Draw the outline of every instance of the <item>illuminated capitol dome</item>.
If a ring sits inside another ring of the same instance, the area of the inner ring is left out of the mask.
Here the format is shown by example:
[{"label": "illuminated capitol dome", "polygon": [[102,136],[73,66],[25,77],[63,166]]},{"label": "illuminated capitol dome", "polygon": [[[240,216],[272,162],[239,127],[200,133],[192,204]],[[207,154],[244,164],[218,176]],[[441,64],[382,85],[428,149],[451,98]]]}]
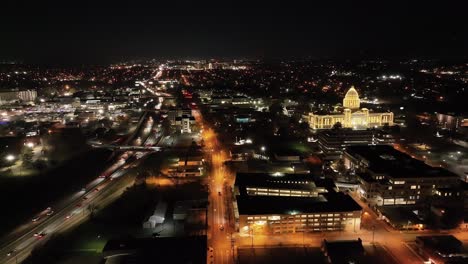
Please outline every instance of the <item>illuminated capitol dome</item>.
[{"label": "illuminated capitol dome", "polygon": [[359,109],[360,105],[360,101],[359,96],[357,92],[353,86],[348,90],[348,91],[346,94],[344,99],[343,100],[343,107],[351,109]]},{"label": "illuminated capitol dome", "polygon": [[360,100],[359,95],[355,88],[351,87],[347,92],[343,100],[343,108],[341,112],[335,112],[323,114],[308,113],[307,120],[311,128],[316,129],[327,129],[332,128],[337,123],[341,123],[342,127],[348,128],[363,129],[371,127],[379,127],[386,124],[393,125],[393,112],[387,112],[381,113],[371,112],[366,108],[360,108]]}]

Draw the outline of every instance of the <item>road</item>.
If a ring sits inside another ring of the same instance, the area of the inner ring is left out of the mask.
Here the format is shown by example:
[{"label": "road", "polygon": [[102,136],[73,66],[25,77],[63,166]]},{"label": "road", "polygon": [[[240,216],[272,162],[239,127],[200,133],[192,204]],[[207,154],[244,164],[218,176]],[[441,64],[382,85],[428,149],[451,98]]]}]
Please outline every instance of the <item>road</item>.
[{"label": "road", "polygon": [[[62,232],[86,220],[94,209],[92,208],[101,208],[119,197],[125,189],[133,184],[134,180],[131,176],[126,173],[128,167],[137,160],[127,164],[126,160],[135,154],[132,152],[126,152],[118,156],[115,163],[105,170],[101,176],[87,185],[85,189],[71,195],[62,201],[56,203],[52,210],[56,211],[51,215],[47,215],[47,212],[42,212],[39,219],[35,222],[24,223],[20,228],[22,232],[16,232],[14,237],[8,237],[2,241],[2,248],[0,251],[0,263],[19,263],[29,256],[32,250],[38,245],[45,242],[53,233]],[[140,138],[145,138],[145,144],[153,144],[154,138],[151,134],[152,129],[145,129],[149,126],[153,127],[153,122],[150,117],[145,123],[137,132]],[[45,236],[36,237],[35,234],[45,234]],[[10,252],[10,256],[6,255]]]},{"label": "road", "polygon": [[[393,229],[383,221],[364,203],[357,198],[354,199],[363,207],[362,228],[356,232],[336,232],[274,235],[252,234],[241,236],[234,231],[233,218],[230,214],[232,210],[227,206],[232,199],[229,186],[232,186],[234,178],[224,165],[224,161],[228,159],[226,150],[220,145],[215,132],[204,120],[198,111],[194,111],[195,120],[204,128],[202,134],[205,144],[205,148],[211,158],[211,170],[209,180],[210,191],[209,198],[210,204],[208,220],[209,224],[209,246],[213,248],[212,256],[207,263],[230,263],[234,262],[237,247],[253,247],[294,245],[320,247],[324,237],[331,240],[354,239],[361,238],[366,245],[374,243],[378,244],[384,248],[394,263],[405,263],[412,264],[421,263],[425,260],[417,254],[409,245],[414,242],[416,236],[425,235],[436,235],[441,233],[432,231],[408,232],[403,232]],[[455,230],[447,233],[455,236],[462,241],[468,241],[468,232],[460,232],[460,230]]]},{"label": "road", "polygon": [[377,244],[384,248],[394,263],[417,264],[423,263],[424,259],[417,254],[409,245],[414,243],[416,236],[450,234],[454,236],[464,243],[468,243],[468,232],[457,229],[441,232],[427,230],[421,231],[413,231],[405,232],[393,229],[376,215],[366,204],[357,199],[355,199],[363,208],[362,222],[361,229],[354,232],[333,232],[284,234],[278,235],[255,233],[253,237],[249,234],[236,237],[236,245],[241,248],[262,247],[276,247],[293,246],[320,247],[323,239],[334,240],[344,240],[361,238],[365,245]]},{"label": "road", "polygon": [[229,187],[233,180],[233,174],[229,173],[224,165],[224,161],[227,160],[227,151],[223,149],[216,136],[214,131],[203,119],[199,111],[193,111],[197,123],[203,127],[202,137],[204,141],[206,154],[211,161],[211,170],[209,174],[208,182],[210,191],[209,196],[210,207],[208,211],[208,224],[209,228],[208,233],[209,240],[208,245],[213,248],[213,252],[208,253],[213,255],[209,257],[208,263],[224,264],[225,263],[233,263],[233,259],[235,254],[234,250],[233,237],[234,229],[233,220],[228,201],[232,201],[230,187]]}]

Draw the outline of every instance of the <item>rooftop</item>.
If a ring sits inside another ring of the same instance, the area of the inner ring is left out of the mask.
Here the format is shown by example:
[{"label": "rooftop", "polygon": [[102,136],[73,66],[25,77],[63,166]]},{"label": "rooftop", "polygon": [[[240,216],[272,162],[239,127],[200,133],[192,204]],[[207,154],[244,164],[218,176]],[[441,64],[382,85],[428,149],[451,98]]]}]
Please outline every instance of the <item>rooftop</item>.
[{"label": "rooftop", "polygon": [[351,197],[342,193],[337,193],[333,192],[320,195],[319,197],[309,197],[305,198],[301,197],[264,196],[237,196],[237,201],[239,213],[241,215],[263,215],[272,214],[291,215],[305,213],[338,212],[349,212],[358,211],[362,209]]},{"label": "rooftop", "polygon": [[245,194],[245,187],[255,187],[278,188],[286,189],[309,190],[313,190],[321,187],[326,189],[330,191],[334,190],[336,187],[334,183],[331,179],[321,179],[312,175],[308,174],[284,174],[280,173],[276,174],[260,173],[237,173],[236,176],[235,184],[239,189],[241,195]]},{"label": "rooftop", "polygon": [[416,239],[417,240],[421,241],[424,245],[424,246],[432,249],[436,251],[441,253],[443,255],[447,255],[455,253],[459,253],[462,245],[462,242],[455,237],[451,235],[437,235],[433,236],[417,236]]},{"label": "rooftop", "polygon": [[346,153],[359,159],[364,159],[368,161],[368,169],[373,172],[376,173],[386,174],[394,178],[434,177],[449,177],[458,178],[458,176],[442,168],[431,167],[422,161],[415,159],[408,155],[395,149],[391,146],[385,145],[377,145],[373,146],[361,145],[351,146],[346,148]]},{"label": "rooftop", "polygon": [[360,260],[364,255],[365,250],[362,244],[362,240],[359,238],[355,240],[327,241],[326,238],[323,242],[324,249],[326,254],[330,259],[331,263],[360,263],[359,259]]}]

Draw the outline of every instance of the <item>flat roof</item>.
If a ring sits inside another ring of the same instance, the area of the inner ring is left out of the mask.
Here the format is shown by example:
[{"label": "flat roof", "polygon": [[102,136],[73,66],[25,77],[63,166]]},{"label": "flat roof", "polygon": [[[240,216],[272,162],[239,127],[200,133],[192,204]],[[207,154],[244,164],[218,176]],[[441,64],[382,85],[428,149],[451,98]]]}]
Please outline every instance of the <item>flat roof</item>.
[{"label": "flat roof", "polygon": [[332,263],[360,263],[358,259],[363,256],[365,251],[360,238],[356,240],[347,240],[329,241],[325,239],[324,242],[325,249],[328,255],[332,261]]},{"label": "flat roof", "polygon": [[358,145],[356,146],[350,146],[346,148],[345,152],[354,157],[358,158],[362,158],[368,161],[369,164],[368,169],[373,172],[379,174],[385,174],[395,178],[434,177],[451,177],[458,178],[457,175],[444,169],[430,166],[422,161],[415,159],[408,155],[395,149],[391,146],[387,145],[375,145],[371,146],[363,145]]},{"label": "flat roof", "polygon": [[271,188],[306,190],[313,190],[321,187],[326,189],[330,191],[334,190],[336,187],[332,179],[322,179],[316,176],[309,174],[299,174],[267,173],[236,173],[235,185],[239,188],[241,195],[245,195],[245,187],[260,187]]},{"label": "flat roof", "polygon": [[452,235],[436,235],[432,236],[417,236],[416,239],[422,241],[426,247],[431,248],[445,255],[455,253],[459,253],[462,245],[462,242]]},{"label": "flat roof", "polygon": [[305,213],[348,212],[359,211],[362,209],[352,198],[345,194],[341,193],[327,193],[316,197],[294,197],[272,196],[247,196],[243,195],[237,196],[237,203],[240,216],[241,215],[267,215],[271,214],[290,215]]}]

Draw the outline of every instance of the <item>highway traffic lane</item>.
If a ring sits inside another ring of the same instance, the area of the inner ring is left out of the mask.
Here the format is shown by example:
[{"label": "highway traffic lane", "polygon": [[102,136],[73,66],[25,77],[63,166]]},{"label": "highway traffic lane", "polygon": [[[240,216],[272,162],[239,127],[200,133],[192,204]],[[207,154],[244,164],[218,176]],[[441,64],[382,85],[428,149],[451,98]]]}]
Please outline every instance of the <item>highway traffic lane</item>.
[{"label": "highway traffic lane", "polygon": [[[47,233],[44,240],[45,242],[52,233],[63,232],[72,227],[77,225],[86,220],[90,213],[84,206],[79,208],[70,208],[69,210],[65,210],[59,214],[57,214],[57,218],[41,229]],[[96,194],[90,196],[90,202],[97,206],[102,207],[112,201],[117,199],[121,194],[134,180],[128,176],[126,181],[108,181],[109,186],[101,192],[96,192]],[[24,238],[21,241],[17,242],[16,247],[18,255],[17,256],[19,262],[25,259],[35,247],[43,241],[38,240],[32,235]],[[6,259],[12,263],[16,262],[16,258],[17,257]],[[71,218],[67,218],[70,214]]]},{"label": "highway traffic lane", "polygon": [[[20,258],[18,256],[29,255],[30,250],[22,250],[26,248],[25,245],[35,245],[34,241],[27,237],[42,231],[46,225],[49,228],[54,226],[50,225],[49,224],[59,217],[63,217],[66,212],[70,210],[68,208],[78,205],[76,204],[81,202],[81,195],[78,193],[74,193],[73,195],[56,204],[54,210],[58,211],[49,217],[33,224],[27,223],[21,228],[23,235],[13,231],[11,236],[7,236],[0,250],[0,260],[8,254],[6,253],[16,250],[14,253],[15,261]],[[106,173],[112,170],[112,174],[108,178],[113,179],[122,175],[118,173],[114,175],[114,173],[121,169],[126,162],[122,159],[123,154],[117,159],[117,162],[112,165],[103,172]],[[133,135],[139,134],[140,137],[146,137],[144,141],[146,142],[150,136],[152,130],[141,129],[145,118],[147,118],[147,113],[145,112],[142,117],[137,130]],[[103,188],[106,181],[99,181],[98,179],[93,181],[87,186],[91,185],[90,191],[88,193],[84,193],[83,197],[88,196],[97,188]],[[151,123],[150,126],[154,128],[155,122],[150,122],[148,118],[146,124]],[[25,251],[28,253],[24,255],[21,251]],[[64,204],[64,208],[61,208],[60,204]],[[23,247],[18,248],[18,244]],[[24,240],[24,244],[20,242]],[[85,210],[83,205],[82,210]],[[14,236],[21,236],[18,238]],[[33,243],[28,243],[28,241]]]},{"label": "highway traffic lane", "polygon": [[[12,261],[12,258],[7,256],[8,252],[14,251],[14,261],[16,261],[23,257],[26,258],[30,253],[37,241],[27,238],[35,233],[39,233],[47,226],[48,232],[57,232],[56,227],[51,219],[56,219],[59,217],[64,217],[67,221],[67,216],[71,216],[76,211],[70,211],[69,208],[73,208],[77,206],[78,203],[81,203],[83,214],[81,215],[86,215],[85,210],[86,210],[80,198],[73,201],[66,208],[60,209],[55,214],[43,221],[26,233],[19,238],[12,242],[10,242],[8,246],[4,246],[0,251],[0,260],[4,256],[8,259],[5,261]],[[123,174],[120,170],[126,162],[121,163],[122,159],[118,159],[116,169],[107,179],[97,183],[88,193],[85,193],[83,197],[89,196],[93,197],[92,193],[105,187],[108,181],[112,182],[111,178],[112,179],[117,178]],[[145,140],[145,143],[148,138],[150,134],[150,132]],[[75,221],[72,220],[67,222],[70,223]],[[89,204],[92,200],[89,200],[88,203]],[[20,242],[24,240],[23,244]],[[110,167],[112,168],[115,164]],[[120,157],[124,156],[122,154]]]}]

